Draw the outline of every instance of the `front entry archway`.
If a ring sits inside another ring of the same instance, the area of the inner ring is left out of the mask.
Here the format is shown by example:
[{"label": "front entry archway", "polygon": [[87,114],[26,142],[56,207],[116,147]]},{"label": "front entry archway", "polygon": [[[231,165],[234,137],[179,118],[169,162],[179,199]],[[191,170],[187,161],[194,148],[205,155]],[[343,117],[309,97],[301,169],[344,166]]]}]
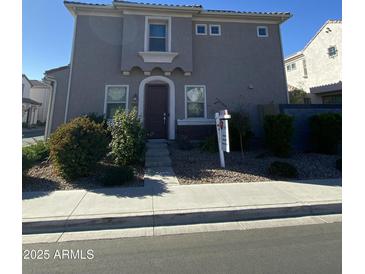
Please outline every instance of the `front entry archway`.
[{"label": "front entry archway", "polygon": [[[167,116],[168,123],[167,128],[168,135],[168,139],[173,140],[175,139],[175,86],[172,80],[166,77],[162,76],[151,76],[142,80],[139,86],[138,107],[138,115],[143,124],[144,123],[145,111],[145,102],[146,84],[154,84],[158,83],[159,84],[164,83],[168,85],[168,110],[169,112]],[[150,99],[148,103],[152,103]]]}]

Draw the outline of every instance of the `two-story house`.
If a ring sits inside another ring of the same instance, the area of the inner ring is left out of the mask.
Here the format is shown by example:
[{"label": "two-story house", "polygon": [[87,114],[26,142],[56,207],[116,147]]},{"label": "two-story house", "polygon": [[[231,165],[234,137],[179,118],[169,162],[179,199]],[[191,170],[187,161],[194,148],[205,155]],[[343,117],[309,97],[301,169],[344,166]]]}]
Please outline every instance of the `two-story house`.
[{"label": "two-story house", "polygon": [[328,20],[304,48],[303,50],[285,58],[285,66],[289,91],[295,89],[301,89],[308,93],[308,97],[310,98],[312,103],[322,103],[326,104],[341,103],[342,97],[342,78],[341,74],[342,68],[342,21],[336,20]]},{"label": "two-story house", "polygon": [[278,103],[287,103],[287,90],[279,25],[292,16],[288,13],[276,12],[272,13],[205,10],[201,5],[170,5],[137,3],[126,1],[114,1],[109,5],[100,5],[65,1],[65,5],[74,18],[74,37],[70,65],[46,71],[45,78],[52,87],[51,109],[47,125],[47,134],[53,131],[61,124],[75,117],[92,112],[103,114],[110,120],[118,107],[127,111],[136,106],[140,118],[152,138],[175,139],[177,135],[186,135],[193,139],[198,139],[215,132],[214,113],[227,107],[230,112],[243,105],[250,116],[253,132],[260,132],[259,121],[258,104]]}]

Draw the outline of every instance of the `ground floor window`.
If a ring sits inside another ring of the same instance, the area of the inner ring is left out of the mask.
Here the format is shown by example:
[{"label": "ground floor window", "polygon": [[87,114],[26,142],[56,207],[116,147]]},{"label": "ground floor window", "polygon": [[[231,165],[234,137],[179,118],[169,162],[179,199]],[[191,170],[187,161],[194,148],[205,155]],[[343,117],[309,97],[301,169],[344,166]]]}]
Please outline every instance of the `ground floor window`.
[{"label": "ground floor window", "polygon": [[327,96],[323,96],[322,99],[323,104],[341,104],[342,102],[342,95],[329,95]]},{"label": "ground floor window", "polygon": [[201,85],[189,85],[185,86],[185,104],[186,118],[206,118],[206,90],[205,86]]},{"label": "ground floor window", "polygon": [[128,101],[128,86],[123,85],[119,86],[113,85],[107,85],[106,88],[104,112],[107,120],[113,119],[113,117],[117,109],[129,110],[128,109],[127,103]]}]

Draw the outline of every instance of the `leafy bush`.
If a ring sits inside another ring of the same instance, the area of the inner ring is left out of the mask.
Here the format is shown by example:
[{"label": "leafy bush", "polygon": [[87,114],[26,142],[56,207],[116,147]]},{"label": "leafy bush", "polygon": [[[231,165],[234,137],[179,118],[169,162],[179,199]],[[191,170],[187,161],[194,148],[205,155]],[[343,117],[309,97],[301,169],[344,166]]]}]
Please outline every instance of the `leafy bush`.
[{"label": "leafy bush", "polygon": [[298,172],[295,166],[292,165],[288,163],[284,162],[275,161],[270,164],[269,170],[269,174],[274,177],[281,178],[297,178],[298,176]]},{"label": "leafy bush", "polygon": [[305,104],[306,102],[306,100],[310,100],[308,96],[308,93],[301,89],[296,89],[294,90],[289,92],[289,100],[290,104]]},{"label": "leafy bush", "polygon": [[311,133],[310,134],[313,145],[316,152],[328,154],[335,154],[337,151],[337,146],[340,144],[342,136],[342,119],[340,114],[336,113],[325,113],[312,116],[309,121]]},{"label": "leafy bush", "polygon": [[204,151],[212,153],[214,153],[218,152],[218,143],[217,136],[215,133],[204,140],[201,145],[201,150]]},{"label": "leafy bush", "polygon": [[104,167],[102,173],[100,177],[100,181],[106,186],[113,186],[122,185],[127,182],[133,180],[134,176],[134,172],[132,168],[127,166],[119,166],[109,165]]},{"label": "leafy bush", "polygon": [[107,132],[106,131],[101,124],[98,124],[86,117],[78,117],[65,124],[61,125],[50,137],[50,153],[51,159],[61,176],[67,179],[74,179],[76,178],[90,175],[96,166],[97,162],[101,160],[106,155],[108,144]]},{"label": "leafy bush", "polygon": [[293,117],[283,114],[277,115],[271,115],[265,116],[264,125],[266,144],[271,151],[277,156],[282,157],[288,157],[292,149],[291,144],[294,129],[293,128]]},{"label": "leafy bush", "polygon": [[336,162],[336,169],[340,171],[342,171],[342,159],[337,159]]},{"label": "leafy bush", "polygon": [[130,165],[138,162],[142,160],[144,155],[145,147],[145,140],[146,136],[145,131],[142,126],[137,116],[137,111],[134,109],[128,113],[122,110],[117,110],[114,117],[113,123],[110,127],[112,138],[110,145],[111,146],[111,150],[115,163],[122,166]]},{"label": "leafy bush", "polygon": [[231,118],[229,122],[229,130],[230,144],[231,150],[237,149],[237,146],[240,150],[243,158],[243,152],[246,145],[249,139],[252,135],[250,124],[249,116],[244,110],[240,110],[235,112],[231,112]]},{"label": "leafy bush", "polygon": [[28,146],[22,148],[22,168],[23,172],[25,172],[34,165],[38,162],[44,161],[48,159],[49,155],[49,145],[47,142],[43,141],[37,141],[35,144]]},{"label": "leafy bush", "polygon": [[179,135],[177,138],[177,144],[179,149],[182,150],[191,150],[193,147],[190,140],[189,139],[186,135]]}]

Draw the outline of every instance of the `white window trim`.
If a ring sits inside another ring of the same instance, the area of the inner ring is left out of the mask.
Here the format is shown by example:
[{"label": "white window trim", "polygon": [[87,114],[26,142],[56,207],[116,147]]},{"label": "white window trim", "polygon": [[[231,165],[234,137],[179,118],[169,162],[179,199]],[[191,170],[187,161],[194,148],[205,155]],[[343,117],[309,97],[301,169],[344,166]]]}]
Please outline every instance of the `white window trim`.
[{"label": "white window trim", "polygon": [[129,85],[107,85],[105,86],[105,90],[104,107],[104,117],[106,117],[107,111],[107,94],[108,88],[113,87],[119,87],[126,88],[126,106],[125,111],[128,112],[129,110],[128,104],[129,100]]},{"label": "white window trim", "polygon": [[[266,26],[257,26],[257,37],[261,37],[260,38],[264,37],[268,37],[269,36],[268,27]],[[260,35],[259,33],[259,29],[261,29],[262,28],[266,29],[266,35]]]},{"label": "white window trim", "polygon": [[171,52],[171,17],[150,16],[145,16],[145,27],[144,48],[144,52],[152,52],[150,51],[149,50],[149,22],[153,20],[158,20],[167,21],[167,47],[166,52]]},{"label": "white window trim", "polygon": [[[207,117],[207,97],[206,86],[204,85],[185,85],[184,88],[184,96],[185,114],[185,120],[197,120],[206,119]],[[189,87],[203,87],[204,89],[204,117],[200,117],[192,118],[194,117],[188,118],[187,111],[187,88]]]},{"label": "white window trim", "polygon": [[[198,35],[202,35],[204,36],[208,34],[207,25],[208,24],[196,24],[195,27],[195,34]],[[205,27],[205,32],[203,33],[198,33],[198,27],[202,27],[201,26]]]},{"label": "white window trim", "polygon": [[[209,27],[209,31],[211,36],[221,36],[221,25],[217,24],[210,24]],[[212,27],[218,27],[219,31],[219,33],[217,34],[212,33]]]}]

